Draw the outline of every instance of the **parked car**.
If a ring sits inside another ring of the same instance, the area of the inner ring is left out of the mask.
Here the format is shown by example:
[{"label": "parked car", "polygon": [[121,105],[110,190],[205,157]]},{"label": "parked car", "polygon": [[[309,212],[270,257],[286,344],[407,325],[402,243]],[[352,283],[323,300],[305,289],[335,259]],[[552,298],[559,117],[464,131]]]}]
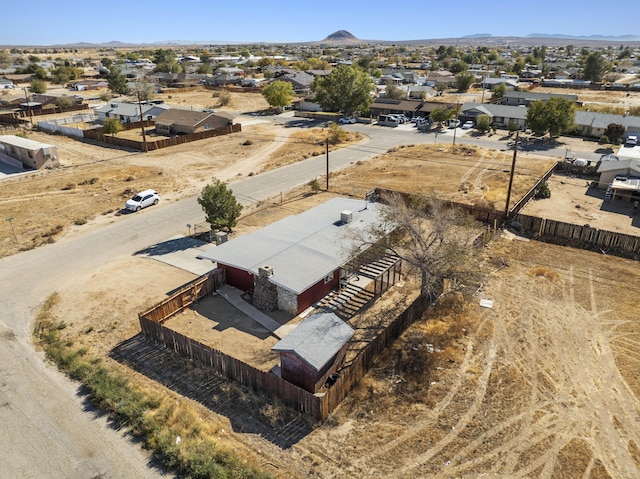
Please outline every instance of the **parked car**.
[{"label": "parked car", "polygon": [[638,140],[637,136],[633,135],[631,135],[626,138],[625,145],[630,146],[634,146],[638,144]]},{"label": "parked car", "polygon": [[341,124],[354,124],[356,123],[356,119],[352,117],[342,117],[337,121]]},{"label": "parked car", "polygon": [[126,201],[125,208],[130,211],[138,211],[143,208],[145,208],[152,205],[156,205],[159,201],[159,195],[155,190],[149,189],[141,192],[137,194],[132,198],[130,200]]},{"label": "parked car", "polygon": [[461,128],[464,129],[470,129],[474,127],[475,126],[473,121],[466,121],[462,126]]},{"label": "parked car", "polygon": [[457,120],[449,120],[449,128],[456,128],[460,126],[461,122],[462,121],[455,119]]}]

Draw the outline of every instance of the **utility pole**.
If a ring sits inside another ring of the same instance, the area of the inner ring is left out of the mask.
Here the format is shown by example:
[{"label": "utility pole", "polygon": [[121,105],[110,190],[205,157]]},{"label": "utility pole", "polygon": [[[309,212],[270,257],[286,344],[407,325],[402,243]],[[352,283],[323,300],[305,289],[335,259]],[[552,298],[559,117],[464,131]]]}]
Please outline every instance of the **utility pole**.
[{"label": "utility pole", "polygon": [[139,90],[138,89],[137,94],[137,95],[139,107],[141,126],[143,140],[144,150],[145,154],[148,151],[144,126],[144,122],[141,103]]},{"label": "utility pole", "polygon": [[329,188],[329,138],[327,138],[326,141],[326,189],[328,192]]},{"label": "utility pole", "polygon": [[33,129],[33,115],[31,106],[30,102],[28,98],[27,92],[27,88],[25,87],[24,86],[25,98],[26,102],[29,113],[30,119],[31,128]]},{"label": "utility pole", "polygon": [[509,206],[511,193],[516,161],[517,155],[518,143],[519,131],[516,131],[516,135],[514,145],[514,150],[511,168],[508,188],[505,209],[505,213],[504,217],[506,222],[509,212]]},{"label": "utility pole", "polygon": [[460,103],[457,103],[456,106],[456,112],[454,120],[454,126],[453,145],[451,146],[455,146],[456,142],[456,137],[458,120],[460,109]]}]

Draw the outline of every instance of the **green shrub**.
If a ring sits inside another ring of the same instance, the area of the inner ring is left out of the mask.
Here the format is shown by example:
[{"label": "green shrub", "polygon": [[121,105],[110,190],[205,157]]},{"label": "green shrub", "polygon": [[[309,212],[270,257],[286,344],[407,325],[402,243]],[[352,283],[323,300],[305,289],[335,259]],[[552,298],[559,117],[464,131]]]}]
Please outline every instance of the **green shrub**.
[{"label": "green shrub", "polygon": [[547,183],[548,182],[544,182],[539,185],[539,186],[536,192],[535,197],[537,199],[546,199],[551,197],[551,192]]}]

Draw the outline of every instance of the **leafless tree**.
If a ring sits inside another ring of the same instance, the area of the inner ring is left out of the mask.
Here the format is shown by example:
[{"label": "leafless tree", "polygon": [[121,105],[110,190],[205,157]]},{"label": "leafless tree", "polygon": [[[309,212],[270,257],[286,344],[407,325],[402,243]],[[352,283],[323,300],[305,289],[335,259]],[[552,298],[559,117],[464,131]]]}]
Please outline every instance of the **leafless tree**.
[{"label": "leafless tree", "polygon": [[416,196],[406,197],[397,193],[389,193],[382,196],[381,200],[384,205],[379,223],[358,238],[356,249],[363,250],[378,244],[395,227],[394,233],[388,236],[385,246],[394,254],[400,257],[409,268],[409,272],[417,274],[420,279],[421,294],[425,304],[429,304],[444,292],[460,292],[466,296],[475,291],[480,281],[479,254],[474,242],[482,230],[479,224],[465,212],[451,207],[433,196]]}]

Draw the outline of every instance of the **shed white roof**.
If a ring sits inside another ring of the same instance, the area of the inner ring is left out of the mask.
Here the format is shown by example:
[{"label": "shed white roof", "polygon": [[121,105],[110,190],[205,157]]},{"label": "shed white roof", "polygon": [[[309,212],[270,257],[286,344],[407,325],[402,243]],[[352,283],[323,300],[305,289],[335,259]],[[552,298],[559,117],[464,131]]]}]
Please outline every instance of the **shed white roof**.
[{"label": "shed white roof", "polygon": [[[380,220],[381,204],[345,198],[333,198],[303,213],[285,218],[253,233],[241,236],[206,251],[197,257],[241,269],[257,275],[260,267],[267,265],[273,269],[273,274],[270,278],[271,282],[297,294],[301,293],[334,271],[347,261],[349,251],[356,242],[348,232],[355,229],[365,233]],[[346,225],[341,222],[342,211],[352,211],[352,221]]]},{"label": "shed white roof", "polygon": [[313,367],[316,371],[320,371],[325,364],[334,357],[342,347],[354,335],[354,330],[333,313],[318,313],[310,316],[297,325],[295,329],[271,348],[275,351],[290,351],[295,353]]}]

